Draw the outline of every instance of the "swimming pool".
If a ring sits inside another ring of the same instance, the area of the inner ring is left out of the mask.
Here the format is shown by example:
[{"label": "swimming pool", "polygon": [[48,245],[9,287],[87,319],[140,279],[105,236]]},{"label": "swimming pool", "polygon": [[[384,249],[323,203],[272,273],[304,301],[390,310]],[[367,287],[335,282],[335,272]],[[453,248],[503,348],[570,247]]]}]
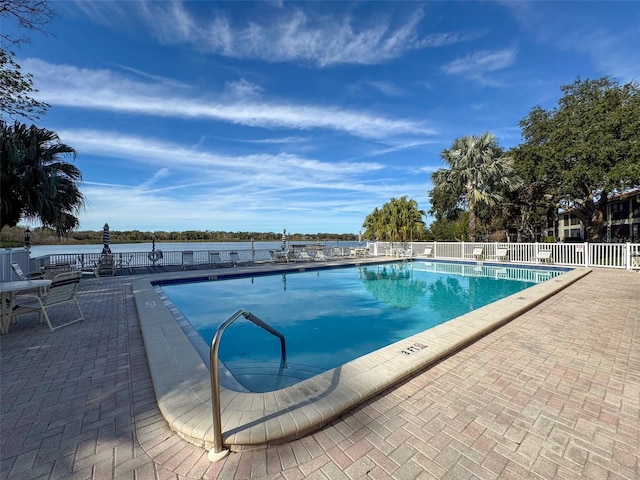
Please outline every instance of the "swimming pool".
[{"label": "swimming pool", "polygon": [[284,334],[287,344],[287,368],[282,368],[278,340],[249,322],[237,321],[227,329],[220,345],[219,357],[238,383],[233,385],[227,380],[226,387],[241,391],[266,392],[284,388],[423,331],[561,274],[563,270],[470,264],[416,261],[304,271],[289,271],[271,275],[249,276],[216,281],[161,285],[174,311],[184,316],[181,321],[184,330],[196,329],[198,337],[187,331],[204,361],[208,364],[208,347],[218,325],[239,308],[244,308]]}]

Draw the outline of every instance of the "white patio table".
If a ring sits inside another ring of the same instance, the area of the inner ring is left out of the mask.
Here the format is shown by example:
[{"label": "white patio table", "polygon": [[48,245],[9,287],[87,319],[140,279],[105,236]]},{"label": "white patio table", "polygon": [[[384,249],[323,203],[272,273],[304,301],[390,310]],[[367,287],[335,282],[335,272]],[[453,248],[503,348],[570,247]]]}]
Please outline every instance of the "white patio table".
[{"label": "white patio table", "polygon": [[35,290],[39,292],[45,287],[51,286],[52,280],[48,279],[38,279],[34,280],[24,280],[5,282],[0,282],[1,317],[0,320],[0,334],[8,333],[9,326],[11,315],[10,315],[14,305],[15,294],[22,291]]}]

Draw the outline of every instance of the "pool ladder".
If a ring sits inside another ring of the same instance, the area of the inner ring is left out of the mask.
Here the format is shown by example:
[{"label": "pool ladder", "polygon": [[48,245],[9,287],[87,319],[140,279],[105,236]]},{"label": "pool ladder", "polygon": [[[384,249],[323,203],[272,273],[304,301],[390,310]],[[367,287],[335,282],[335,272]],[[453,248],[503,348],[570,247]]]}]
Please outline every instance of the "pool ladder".
[{"label": "pool ladder", "polygon": [[281,347],[281,364],[282,368],[286,368],[286,345],[284,335],[250,312],[244,309],[239,309],[222,323],[218,327],[213,337],[210,349],[210,362],[211,390],[213,417],[214,441],[214,445],[208,454],[209,460],[213,462],[223,459],[229,453],[229,449],[224,449],[222,434],[220,399],[220,390],[218,366],[218,351],[222,335],[228,326],[240,317],[243,316],[248,320],[280,339]]}]

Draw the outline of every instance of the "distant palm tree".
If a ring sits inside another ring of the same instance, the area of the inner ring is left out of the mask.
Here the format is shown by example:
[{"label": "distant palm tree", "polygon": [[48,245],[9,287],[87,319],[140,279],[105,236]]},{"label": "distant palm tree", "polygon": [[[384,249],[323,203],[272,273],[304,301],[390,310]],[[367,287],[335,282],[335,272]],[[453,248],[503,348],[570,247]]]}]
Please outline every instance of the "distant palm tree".
[{"label": "distant palm tree", "polygon": [[2,159],[0,174],[1,203],[0,218],[0,227],[17,225],[21,219],[39,219],[45,227],[55,228],[57,235],[64,235],[78,226],[77,212],[84,204],[84,198],[77,185],[81,178],[81,172],[77,167],[63,160],[68,155],[75,157],[75,150],[70,146],[60,143],[57,134],[53,131],[23,124],[17,122],[12,125],[0,120],[0,155]]},{"label": "distant palm tree", "polygon": [[469,234],[471,242],[476,240],[476,230],[477,208],[480,203],[489,206],[503,200],[499,190],[513,190],[521,186],[521,181],[514,171],[512,159],[504,156],[502,150],[491,133],[484,133],[479,136],[466,136],[456,139],[450,149],[446,149],[441,152],[442,159],[449,165],[450,169],[439,169],[432,174],[432,179],[434,186],[434,193],[444,196],[450,196],[467,205],[469,210]]},{"label": "distant palm tree", "polygon": [[416,239],[423,233],[424,229],[424,220],[423,222],[424,211],[419,210],[416,200],[409,200],[405,195],[398,199],[392,198],[379,209],[376,207],[371,214],[366,217],[363,223],[365,230],[365,238],[372,238],[389,241],[399,241],[403,242]]}]

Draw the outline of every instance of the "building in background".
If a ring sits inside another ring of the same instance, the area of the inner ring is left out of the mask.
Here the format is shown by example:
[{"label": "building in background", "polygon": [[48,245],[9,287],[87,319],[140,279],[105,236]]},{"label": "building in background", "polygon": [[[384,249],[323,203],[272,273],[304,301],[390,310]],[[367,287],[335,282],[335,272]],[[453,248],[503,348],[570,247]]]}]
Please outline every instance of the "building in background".
[{"label": "building in background", "polygon": [[[636,189],[613,196],[608,202],[605,220],[605,230],[603,238],[605,242],[620,243],[628,242],[635,243],[640,243],[640,189]],[[558,237],[561,242],[582,242],[586,239],[584,226],[577,216],[570,212],[561,212],[558,217]]]}]

